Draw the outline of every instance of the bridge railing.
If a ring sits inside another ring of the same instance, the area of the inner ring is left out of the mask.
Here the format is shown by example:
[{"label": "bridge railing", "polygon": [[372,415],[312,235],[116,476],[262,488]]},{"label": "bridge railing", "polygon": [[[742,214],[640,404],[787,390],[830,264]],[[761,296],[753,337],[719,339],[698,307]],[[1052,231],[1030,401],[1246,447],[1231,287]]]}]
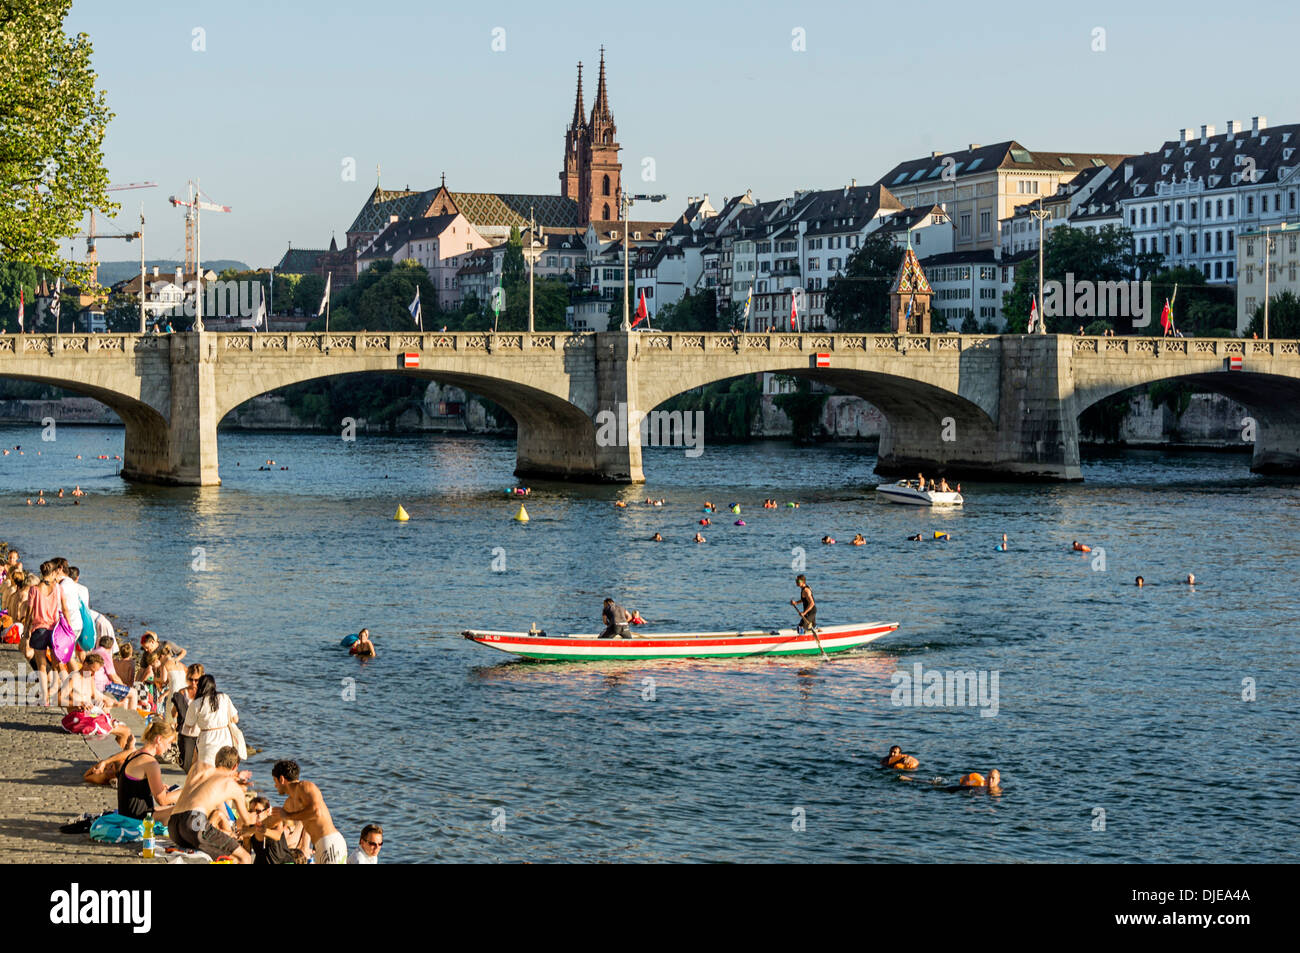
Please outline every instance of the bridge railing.
[{"label": "bridge railing", "polygon": [[653,352],[693,353],[722,351],[783,354],[831,352],[846,353],[870,353],[884,351],[959,352],[965,350],[986,350],[997,345],[998,335],[930,334],[926,335],[756,332],[728,333],[644,332],[637,335],[641,340],[643,348]]},{"label": "bridge railing", "polygon": [[0,334],[0,356],[51,356],[55,355],[82,356],[93,354],[108,356],[119,356],[145,350],[167,350],[170,346],[168,335],[105,333],[87,334]]},{"label": "bridge railing", "polygon": [[1189,338],[1130,336],[1080,336],[1074,338],[1074,353],[1118,357],[1128,356],[1151,357],[1166,355],[1179,355],[1222,358],[1231,356],[1300,357],[1300,341],[1271,339],[1264,340],[1229,338]]}]

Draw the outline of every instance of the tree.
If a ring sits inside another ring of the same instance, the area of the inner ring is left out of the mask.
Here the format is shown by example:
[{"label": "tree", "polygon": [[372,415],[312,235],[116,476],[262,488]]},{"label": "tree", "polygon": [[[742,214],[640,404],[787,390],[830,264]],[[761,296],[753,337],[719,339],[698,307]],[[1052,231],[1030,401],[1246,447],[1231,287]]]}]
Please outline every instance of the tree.
[{"label": "tree", "polygon": [[[1270,338],[1278,338],[1293,339],[1300,338],[1300,299],[1292,292],[1288,290],[1270,298],[1269,307],[1269,324],[1268,333]],[[1264,336],[1262,303],[1256,309],[1246,329],[1246,334]]]},{"label": "tree", "polygon": [[[1132,233],[1126,228],[1109,226],[1094,233],[1070,227],[1058,227],[1046,233],[1044,249],[1044,281],[1057,281],[1065,283],[1067,275],[1073,275],[1074,281],[1108,282],[1134,280],[1139,274],[1154,274],[1163,258],[1159,253],[1134,254]],[[1016,266],[1014,288],[1004,296],[1002,305],[1006,333],[1026,333],[1031,302],[1038,292],[1038,259],[1034,256]],[[1047,317],[1048,333],[1073,333],[1081,322],[1073,315],[1062,314]],[[1040,311],[1044,303],[1038,301]]]},{"label": "tree", "polygon": [[1229,286],[1209,285],[1200,269],[1178,266],[1152,274],[1152,322],[1144,329],[1147,334],[1162,335],[1163,331],[1159,319],[1165,300],[1172,300],[1175,326],[1189,336],[1235,336],[1236,310],[1235,291]]},{"label": "tree", "polygon": [[717,313],[716,292],[711,289],[697,294],[687,291],[678,301],[661,306],[653,319],[655,327],[659,330],[674,332],[681,331],[700,331],[711,332],[725,329],[719,326],[722,322],[729,328],[725,318],[720,319]]},{"label": "tree", "polygon": [[72,0],[0,0],[0,151],[0,253],[6,260],[23,262],[87,289],[94,284],[88,264],[61,260],[61,241],[77,234],[82,216],[89,210],[117,211],[107,194],[108,176],[103,163],[102,140],[111,116],[103,91],[95,90],[96,74],[91,68],[92,46],[86,33],[69,38],[62,29]]},{"label": "tree", "polygon": [[848,258],[844,275],[830,279],[826,296],[826,313],[841,331],[882,332],[889,330],[889,288],[901,265],[904,253],[888,236],[878,232],[864,238],[861,246]]},{"label": "tree", "polygon": [[[373,330],[378,331],[410,331],[416,328],[408,309],[415,296],[416,288],[420,289],[424,328],[430,328],[446,323],[438,310],[437,293],[425,269],[413,260],[406,260],[396,264],[388,260],[380,260],[371,265],[342,293],[331,302],[330,325],[332,330],[345,331]],[[313,314],[323,292],[323,286],[318,286],[314,296],[304,295],[309,303],[308,312]],[[313,330],[323,330],[325,321],[321,316],[308,325]],[[298,279],[294,284],[292,296],[296,298],[298,286],[310,276],[292,276]],[[277,284],[277,302],[281,292]]]},{"label": "tree", "polygon": [[37,283],[36,270],[30,265],[0,258],[0,330],[11,332],[19,330],[17,322],[17,314],[20,298],[20,290],[25,294],[25,321],[28,329],[31,329],[34,306],[34,294]]}]

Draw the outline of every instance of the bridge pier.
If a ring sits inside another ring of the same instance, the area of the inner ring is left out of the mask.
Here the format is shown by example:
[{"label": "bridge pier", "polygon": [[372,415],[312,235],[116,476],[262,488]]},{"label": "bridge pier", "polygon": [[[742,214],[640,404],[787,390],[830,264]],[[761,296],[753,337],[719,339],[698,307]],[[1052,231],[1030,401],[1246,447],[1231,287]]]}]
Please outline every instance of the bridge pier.
[{"label": "bridge pier", "polygon": [[1280,420],[1261,417],[1258,422],[1258,428],[1251,461],[1251,472],[1264,474],[1300,474],[1300,422],[1293,420]]},{"label": "bridge pier", "polygon": [[898,414],[889,419],[880,443],[877,472],[888,475],[950,475],[991,480],[1081,482],[1077,420],[1072,408],[1072,338],[1054,335],[1003,336],[998,369],[998,418],[994,424],[941,416],[942,408],[922,413]]},{"label": "bridge pier", "polygon": [[518,426],[516,476],[598,483],[644,483],[638,395],[637,337],[631,333],[603,332],[595,334],[594,394],[585,394],[581,404],[595,407],[590,418],[577,409],[565,418],[524,413],[515,415]]},{"label": "bridge pier", "polygon": [[118,412],[125,423],[124,459],[121,477],[131,481],[170,485],[219,485],[216,429],[218,421],[214,367],[215,343],[210,335],[202,336],[193,332],[168,335],[167,393],[168,411],[166,421],[157,416]]}]

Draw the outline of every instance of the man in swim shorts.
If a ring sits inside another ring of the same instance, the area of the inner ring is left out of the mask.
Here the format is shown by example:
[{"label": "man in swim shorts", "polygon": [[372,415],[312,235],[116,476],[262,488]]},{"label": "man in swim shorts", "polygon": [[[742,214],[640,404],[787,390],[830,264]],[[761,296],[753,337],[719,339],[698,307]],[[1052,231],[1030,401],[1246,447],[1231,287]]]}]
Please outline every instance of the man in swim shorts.
[{"label": "man in swim shorts", "polygon": [[295,761],[283,760],[273,765],[272,774],[277,792],[286,796],[284,806],[271,809],[272,820],[300,821],[315,846],[317,864],[347,864],[347,849],[345,839],[335,826],[318,787],[313,782],[299,780],[299,767]]},{"label": "man in swim shorts", "polygon": [[252,863],[252,857],[242,846],[236,835],[221,830],[209,823],[210,816],[228,803],[233,803],[241,829],[255,826],[256,820],[246,812],[244,790],[238,779],[238,753],[233,746],[225,746],[217,752],[214,766],[201,776],[188,779],[167,821],[167,831],[172,840],[183,847],[208,853],[213,859],[228,854],[241,864]]}]

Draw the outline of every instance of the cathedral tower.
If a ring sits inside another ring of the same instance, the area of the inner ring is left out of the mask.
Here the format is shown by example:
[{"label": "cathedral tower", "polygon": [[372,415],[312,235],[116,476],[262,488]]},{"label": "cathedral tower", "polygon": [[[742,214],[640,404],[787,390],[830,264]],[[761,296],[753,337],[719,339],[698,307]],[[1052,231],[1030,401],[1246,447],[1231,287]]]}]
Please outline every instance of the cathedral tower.
[{"label": "cathedral tower", "polygon": [[604,51],[602,46],[597,93],[589,118],[584,120],[580,64],[573,117],[566,133],[564,168],[560,174],[561,194],[577,201],[579,224],[584,227],[592,221],[620,220],[618,197],[621,181],[621,164],[618,157],[620,147],[616,138],[616,128],[609,104],[605,72]]}]

